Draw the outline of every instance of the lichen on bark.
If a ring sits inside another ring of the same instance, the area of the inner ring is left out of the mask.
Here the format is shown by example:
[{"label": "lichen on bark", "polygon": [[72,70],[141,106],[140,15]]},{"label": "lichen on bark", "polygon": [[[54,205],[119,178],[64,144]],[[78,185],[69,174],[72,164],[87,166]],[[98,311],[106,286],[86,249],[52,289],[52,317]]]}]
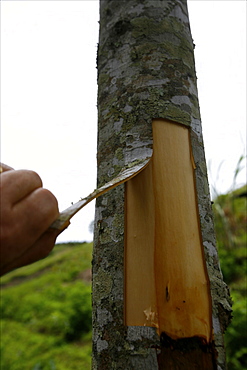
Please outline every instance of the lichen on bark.
[{"label": "lichen on bark", "polygon": [[[184,125],[190,129],[193,154],[196,165],[195,175],[203,245],[205,249],[205,259],[210,282],[213,307],[213,327],[215,335],[215,350],[219,355],[214,357],[218,367],[224,369],[225,365],[222,334],[229,321],[230,311],[229,296],[220,271],[215,241],[210,198],[208,187],[195,72],[193,42],[191,35],[186,1],[168,1],[132,0],[126,1],[100,0],[100,32],[97,62],[98,66],[98,151],[97,158],[99,187],[116,176],[122,168],[135,161],[152,155],[152,119],[163,118]],[[125,193],[123,184],[97,199],[96,206],[93,265],[93,369],[159,369],[158,356],[162,344],[154,328],[144,327],[125,327],[124,322],[124,239]]]}]

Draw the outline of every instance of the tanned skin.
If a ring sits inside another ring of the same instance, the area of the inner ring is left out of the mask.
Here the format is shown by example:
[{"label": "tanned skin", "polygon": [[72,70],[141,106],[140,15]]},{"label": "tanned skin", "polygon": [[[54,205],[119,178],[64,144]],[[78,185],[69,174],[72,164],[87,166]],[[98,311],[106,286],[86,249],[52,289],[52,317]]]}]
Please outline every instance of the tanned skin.
[{"label": "tanned skin", "polygon": [[15,170],[7,165],[1,164],[0,183],[0,192],[1,196],[0,209],[0,275],[3,275],[12,270],[34,262],[47,256],[53,248],[57,237],[61,231],[48,228],[55,221],[59,214],[57,200],[53,194],[42,186],[42,180],[36,172],[28,170]]}]

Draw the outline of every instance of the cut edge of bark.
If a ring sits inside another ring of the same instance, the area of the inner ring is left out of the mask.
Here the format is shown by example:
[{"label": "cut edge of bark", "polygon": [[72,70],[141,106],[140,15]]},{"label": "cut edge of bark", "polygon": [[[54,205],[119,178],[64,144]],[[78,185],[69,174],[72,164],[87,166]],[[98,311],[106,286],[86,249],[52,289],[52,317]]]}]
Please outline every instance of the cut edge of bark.
[{"label": "cut edge of bark", "polygon": [[208,343],[212,340],[212,305],[208,277],[202,243],[194,175],[195,164],[192,153],[190,140],[189,129],[184,126],[165,120],[157,120],[153,121],[153,156],[148,166],[137,176],[126,183],[125,240],[125,324],[132,326],[155,326],[159,334],[164,332],[173,339],[193,337],[199,337]]}]

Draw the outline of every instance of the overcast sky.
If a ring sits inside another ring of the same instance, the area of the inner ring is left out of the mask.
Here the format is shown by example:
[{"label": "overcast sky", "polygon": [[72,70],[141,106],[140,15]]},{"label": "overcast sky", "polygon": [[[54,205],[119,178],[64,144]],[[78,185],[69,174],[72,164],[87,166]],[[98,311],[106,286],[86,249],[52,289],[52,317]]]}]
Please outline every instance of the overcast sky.
[{"label": "overcast sky", "polygon": [[[17,169],[26,168],[36,170],[43,179],[44,186],[51,190],[58,199],[60,211],[67,208],[70,204],[89,194],[96,186],[97,93],[96,71],[96,57],[98,37],[99,4],[97,0],[83,1],[6,1],[1,1],[1,161],[10,165]],[[216,184],[219,193],[223,193],[231,188],[235,167],[240,156],[245,154],[246,146],[246,0],[204,0],[189,0],[189,13],[193,39],[196,46],[195,53],[203,131],[207,161],[211,168],[209,175],[210,182]],[[69,228],[59,237],[57,241],[92,241],[92,235],[89,231],[89,225],[94,217],[94,203],[87,206],[74,217]],[[243,185],[246,181],[246,171],[242,170],[237,181],[238,185]]]}]

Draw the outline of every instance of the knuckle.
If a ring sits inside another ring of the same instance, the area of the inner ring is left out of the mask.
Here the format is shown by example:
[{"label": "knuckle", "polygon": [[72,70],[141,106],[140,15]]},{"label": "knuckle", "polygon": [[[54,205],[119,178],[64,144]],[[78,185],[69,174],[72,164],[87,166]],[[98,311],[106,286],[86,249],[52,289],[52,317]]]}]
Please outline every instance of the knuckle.
[{"label": "knuckle", "polygon": [[53,214],[55,217],[58,213],[58,202],[56,198],[49,190],[42,188],[40,189],[39,190],[39,196],[41,197],[42,201],[42,203],[46,205],[45,210],[46,208],[47,212]]},{"label": "knuckle", "polygon": [[44,197],[46,197],[47,201],[49,201],[52,205],[57,206],[58,204],[56,197],[48,190],[46,189],[42,189],[42,194],[43,192]]},{"label": "knuckle", "polygon": [[25,170],[25,171],[30,178],[38,184],[39,184],[40,188],[42,185],[42,181],[40,177],[37,172],[36,172],[32,170]]}]

